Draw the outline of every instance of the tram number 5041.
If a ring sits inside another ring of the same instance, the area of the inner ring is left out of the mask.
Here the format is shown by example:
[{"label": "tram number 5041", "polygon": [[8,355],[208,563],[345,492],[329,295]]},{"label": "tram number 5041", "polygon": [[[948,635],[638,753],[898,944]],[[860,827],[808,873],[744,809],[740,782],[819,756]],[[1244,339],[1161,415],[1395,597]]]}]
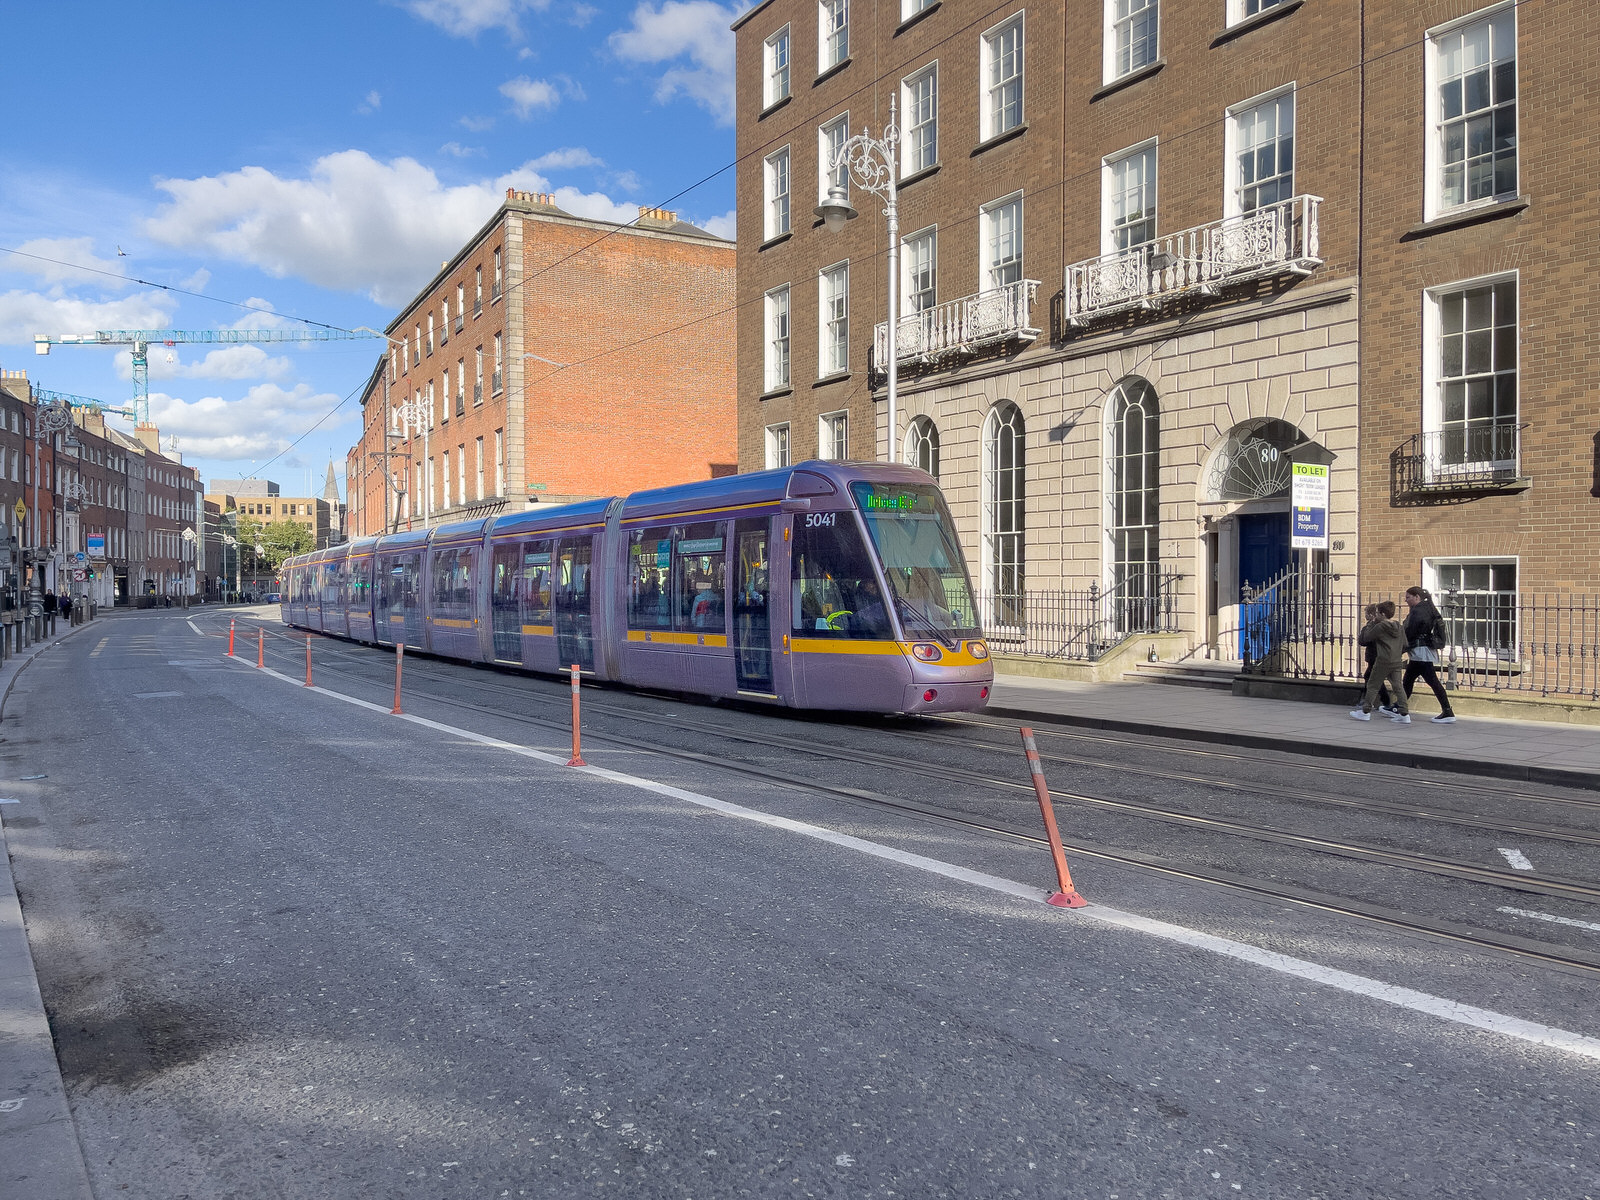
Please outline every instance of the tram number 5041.
[{"label": "tram number 5041", "polygon": [[816,513],[806,514],[804,523],[807,528],[835,526],[838,514],[834,512]]}]

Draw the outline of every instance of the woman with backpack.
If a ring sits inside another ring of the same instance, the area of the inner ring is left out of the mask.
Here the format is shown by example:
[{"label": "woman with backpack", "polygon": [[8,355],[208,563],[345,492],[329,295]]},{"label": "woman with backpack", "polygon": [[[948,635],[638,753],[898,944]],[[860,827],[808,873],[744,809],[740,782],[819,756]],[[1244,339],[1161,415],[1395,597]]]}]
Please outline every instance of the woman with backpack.
[{"label": "woman with backpack", "polygon": [[1454,723],[1456,719],[1448,694],[1438,676],[1439,653],[1446,646],[1448,639],[1442,617],[1427,591],[1419,587],[1410,587],[1403,597],[1409,611],[1404,626],[1409,658],[1403,677],[1403,687],[1409,701],[1415,681],[1419,676],[1428,684],[1440,704],[1441,714],[1432,718],[1432,722],[1442,724]]}]

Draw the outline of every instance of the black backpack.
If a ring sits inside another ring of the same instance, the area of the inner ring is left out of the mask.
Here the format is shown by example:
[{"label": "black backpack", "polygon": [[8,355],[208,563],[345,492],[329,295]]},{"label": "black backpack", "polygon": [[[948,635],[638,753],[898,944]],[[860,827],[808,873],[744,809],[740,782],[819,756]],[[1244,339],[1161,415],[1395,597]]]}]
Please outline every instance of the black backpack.
[{"label": "black backpack", "polygon": [[1426,643],[1429,648],[1436,651],[1444,650],[1448,643],[1448,636],[1442,616],[1436,616],[1426,636]]}]

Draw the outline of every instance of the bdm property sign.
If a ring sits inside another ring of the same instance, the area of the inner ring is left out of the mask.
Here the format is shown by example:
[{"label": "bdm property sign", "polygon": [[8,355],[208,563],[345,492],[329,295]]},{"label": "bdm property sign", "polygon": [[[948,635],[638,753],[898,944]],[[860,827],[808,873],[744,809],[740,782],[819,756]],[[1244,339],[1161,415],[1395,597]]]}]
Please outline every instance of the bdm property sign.
[{"label": "bdm property sign", "polygon": [[1328,507],[1330,490],[1328,465],[1300,462],[1294,462],[1292,466],[1291,505],[1292,512],[1291,545],[1292,549],[1315,549],[1326,550],[1328,546]]}]

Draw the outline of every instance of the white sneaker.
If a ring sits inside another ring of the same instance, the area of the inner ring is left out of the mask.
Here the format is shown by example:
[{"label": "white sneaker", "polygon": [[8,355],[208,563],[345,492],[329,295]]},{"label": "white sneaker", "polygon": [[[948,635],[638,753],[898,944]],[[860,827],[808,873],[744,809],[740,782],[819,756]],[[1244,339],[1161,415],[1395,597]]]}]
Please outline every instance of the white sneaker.
[{"label": "white sneaker", "polygon": [[1455,715],[1451,714],[1446,715],[1442,714],[1431,718],[1432,723],[1443,724],[1455,723],[1456,719]]},{"label": "white sneaker", "polygon": [[1354,719],[1361,721],[1371,721],[1371,714],[1363,709],[1358,709],[1350,711],[1349,716]]},{"label": "white sneaker", "polygon": [[1396,713],[1390,716],[1390,720],[1395,723],[1409,724],[1411,721],[1409,714]]}]

